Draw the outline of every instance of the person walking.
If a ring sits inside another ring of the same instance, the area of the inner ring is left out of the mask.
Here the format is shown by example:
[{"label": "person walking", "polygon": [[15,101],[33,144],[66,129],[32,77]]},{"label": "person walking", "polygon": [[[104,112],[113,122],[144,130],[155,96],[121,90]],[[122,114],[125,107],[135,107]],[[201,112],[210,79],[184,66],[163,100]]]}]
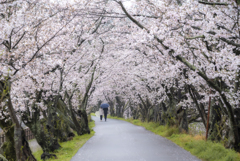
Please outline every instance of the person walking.
[{"label": "person walking", "polygon": [[105,122],[107,120],[108,108],[103,108],[104,112],[104,114]]},{"label": "person walking", "polygon": [[107,119],[107,116],[109,104],[108,103],[104,103],[103,105],[102,103],[100,107],[103,109],[104,112],[104,116],[106,122]]},{"label": "person walking", "polygon": [[100,119],[102,122],[103,114],[104,113],[102,108],[100,107],[99,109]]}]

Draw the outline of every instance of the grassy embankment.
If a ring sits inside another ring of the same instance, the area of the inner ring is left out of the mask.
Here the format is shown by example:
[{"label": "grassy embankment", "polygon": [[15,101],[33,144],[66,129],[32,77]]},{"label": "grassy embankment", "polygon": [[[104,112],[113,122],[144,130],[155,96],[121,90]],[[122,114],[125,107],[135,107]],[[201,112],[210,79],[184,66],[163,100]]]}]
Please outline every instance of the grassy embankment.
[{"label": "grassy embankment", "polygon": [[222,143],[214,143],[210,141],[205,141],[205,137],[202,135],[196,135],[180,133],[179,132],[178,128],[172,127],[162,126],[157,123],[149,122],[150,123],[144,122],[139,121],[141,120],[126,119],[108,116],[110,118],[118,119],[122,120],[127,121],[135,125],[145,127],[145,129],[151,131],[156,134],[164,137],[172,141],[178,145],[204,161],[240,161],[240,154],[234,151],[235,150],[226,149],[223,145]]},{"label": "grassy embankment", "polygon": [[[73,140],[65,142],[60,143],[61,147],[60,149],[55,151],[56,152],[52,153],[57,155],[57,159],[50,159],[47,161],[70,161],[72,157],[76,154],[79,149],[80,148],[93,136],[95,132],[91,129],[95,126],[95,122],[94,121],[90,121],[92,122],[89,122],[89,126],[91,130],[91,134],[86,134],[79,136],[75,133],[75,135],[77,136],[73,137]],[[34,153],[33,154],[38,161],[41,161],[41,155],[43,152],[44,151],[40,150]]]}]

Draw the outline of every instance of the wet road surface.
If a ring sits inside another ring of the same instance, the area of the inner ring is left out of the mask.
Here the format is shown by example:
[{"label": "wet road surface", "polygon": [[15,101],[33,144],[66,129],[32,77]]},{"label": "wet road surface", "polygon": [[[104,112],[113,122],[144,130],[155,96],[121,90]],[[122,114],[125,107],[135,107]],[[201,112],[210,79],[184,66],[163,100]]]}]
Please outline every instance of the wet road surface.
[{"label": "wet road surface", "polygon": [[85,143],[83,147],[79,149],[75,156],[70,161],[200,161],[200,160],[183,149],[170,141],[149,131],[146,130],[142,127],[136,126],[130,123],[120,120],[108,119],[107,122],[103,121],[101,122],[98,117],[92,117],[96,125],[94,129],[95,135]]},{"label": "wet road surface", "polygon": [[29,146],[32,152],[37,152],[35,151],[41,150],[41,148],[39,144],[37,143],[36,139],[33,139],[29,141],[28,140]]}]

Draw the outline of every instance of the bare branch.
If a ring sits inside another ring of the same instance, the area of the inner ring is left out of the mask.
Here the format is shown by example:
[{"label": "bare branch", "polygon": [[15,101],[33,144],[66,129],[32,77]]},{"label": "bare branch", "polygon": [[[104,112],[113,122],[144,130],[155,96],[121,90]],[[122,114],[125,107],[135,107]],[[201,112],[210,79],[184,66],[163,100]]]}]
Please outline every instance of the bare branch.
[{"label": "bare branch", "polygon": [[232,41],[230,41],[223,37],[220,37],[220,39],[228,44],[238,47],[240,47],[240,44],[238,44]]},{"label": "bare branch", "polygon": [[30,60],[23,65],[23,67],[24,67],[35,58],[39,51],[47,44],[53,39],[54,39],[61,30],[63,30],[63,28],[67,26],[76,16],[75,16],[70,20],[68,20],[70,21],[61,28],[48,40],[41,46],[40,46],[36,52],[34,54]]},{"label": "bare branch", "polygon": [[199,35],[201,36],[189,37],[185,37],[185,39],[191,39],[189,40],[193,39],[204,38],[206,37],[203,35]]},{"label": "bare branch", "polygon": [[234,32],[224,26],[217,24],[216,23],[217,26],[228,31],[228,32],[232,33]]},{"label": "bare branch", "polygon": [[5,4],[14,2],[16,0],[6,0],[2,2],[0,2],[0,4]]},{"label": "bare branch", "polygon": [[20,38],[12,48],[13,49],[17,46],[24,36],[26,32],[25,30],[24,32]]},{"label": "bare branch", "polygon": [[226,6],[230,4],[226,3],[216,2],[210,2],[200,1],[201,0],[197,1],[202,4],[209,5],[226,5]]},{"label": "bare branch", "polygon": [[140,23],[131,16],[126,10],[121,1],[117,2],[121,7],[124,12],[130,20],[131,20],[138,26],[142,29],[144,29],[148,31],[148,29],[146,28]]},{"label": "bare branch", "polygon": [[[121,7],[122,9],[129,19],[142,29],[144,29],[149,33],[151,32],[146,28],[139,22],[132,17],[126,10],[121,1],[118,2],[116,1]],[[163,44],[163,40],[159,39],[156,35],[154,35],[154,39],[155,39],[165,48],[163,49],[168,49],[168,47],[167,46]]]},{"label": "bare branch", "polygon": [[14,29],[15,28],[13,28],[10,34],[9,39],[9,50],[11,50],[11,45],[12,47],[11,43],[12,45],[12,37]]},{"label": "bare branch", "polygon": [[59,68],[61,67],[58,65],[55,66],[55,67],[48,71],[43,74],[46,75],[50,73],[50,72],[54,72],[55,71]]},{"label": "bare branch", "polygon": [[192,28],[197,30],[201,30],[201,28],[197,26],[191,26]]},{"label": "bare branch", "polygon": [[100,26],[103,19],[103,17],[101,17],[99,22],[96,27],[92,33],[93,34],[97,31]]},{"label": "bare branch", "polygon": [[183,27],[182,25],[180,26],[178,26],[171,29],[172,30],[177,30]]}]

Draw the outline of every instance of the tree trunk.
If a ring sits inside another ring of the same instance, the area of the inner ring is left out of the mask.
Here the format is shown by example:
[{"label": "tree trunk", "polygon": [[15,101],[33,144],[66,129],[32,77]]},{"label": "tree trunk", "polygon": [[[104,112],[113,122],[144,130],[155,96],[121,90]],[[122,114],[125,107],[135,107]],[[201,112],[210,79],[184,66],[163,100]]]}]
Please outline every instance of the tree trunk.
[{"label": "tree trunk", "polygon": [[3,153],[7,160],[13,160],[15,161],[16,159],[16,154],[14,144],[15,146],[14,139],[14,128],[12,124],[11,120],[2,119],[0,122],[0,127],[3,129],[7,129],[7,131],[5,133],[6,140],[1,147],[1,149],[3,152]]},{"label": "tree trunk", "polygon": [[180,107],[177,112],[177,116],[179,125],[178,128],[179,126],[179,131],[182,132],[188,132],[188,126],[187,113],[185,109],[182,109],[182,107]]},{"label": "tree trunk", "polygon": [[166,122],[167,120],[167,124],[168,126],[172,126],[176,125],[176,121],[175,123],[176,118],[175,117],[176,113],[175,109],[176,111],[176,105],[177,101],[174,97],[173,90],[173,88],[170,88],[170,90],[166,89],[166,95],[168,96],[169,100],[169,104],[167,110],[167,118]]},{"label": "tree trunk", "polygon": [[115,116],[114,108],[115,104],[116,103],[112,101],[108,101],[108,102],[110,106],[110,114],[111,116]]},{"label": "tree trunk", "polygon": [[28,114],[27,112],[23,113],[23,117],[22,118],[25,125],[28,126],[35,137],[36,140],[41,147],[44,153],[45,152],[52,152],[60,148],[60,146],[55,138],[49,133],[47,128],[45,126],[45,129],[43,124],[46,124],[42,122],[41,121],[39,117],[40,115],[40,110],[36,108],[35,107],[35,112],[32,113],[32,117],[30,119],[30,111]]},{"label": "tree trunk", "polygon": [[160,125],[166,125],[167,123],[168,116],[167,115],[167,108],[164,102],[161,103],[162,110],[160,122]]},{"label": "tree trunk", "polygon": [[139,104],[140,111],[141,115],[141,119],[142,123],[144,120],[145,122],[148,116],[148,110],[147,106],[145,102],[139,93],[138,96],[140,99],[142,103],[143,104]]},{"label": "tree trunk", "polygon": [[80,128],[81,134],[86,134],[86,133],[90,134],[90,130],[88,124],[88,119],[87,114],[85,109],[81,109],[83,110],[78,110],[78,114],[81,119],[80,120]]},{"label": "tree trunk", "polygon": [[191,89],[194,87],[188,86],[189,93],[195,104],[199,113],[201,118],[202,118],[202,121],[206,129],[207,121],[207,115],[206,115],[204,107],[202,103],[201,102],[199,106],[198,100],[196,94],[195,95],[196,90]]},{"label": "tree trunk", "polygon": [[209,137],[207,138],[213,141],[218,141],[218,143],[221,139],[222,137],[221,130],[222,132],[221,128],[223,127],[220,127],[221,123],[221,115],[222,117],[221,108],[219,105],[215,105],[211,107],[210,116],[210,125],[209,134],[208,133]]},{"label": "tree trunk", "polygon": [[48,133],[47,131],[47,135],[50,137],[51,137],[49,144],[49,147],[53,148],[49,150],[53,151],[51,150],[55,149],[53,150],[58,149],[61,147],[59,143],[58,144],[58,139],[56,138],[57,134],[57,127],[56,129],[57,121],[58,121],[56,111],[53,106],[49,105],[47,111],[48,109],[48,112],[47,125],[46,125]]},{"label": "tree trunk", "polygon": [[[234,108],[234,113],[237,124],[238,134],[240,135],[240,108],[236,108],[235,110]],[[240,137],[240,136],[239,136],[239,137]]]},{"label": "tree trunk", "polygon": [[68,95],[67,91],[65,91],[65,94],[67,98],[67,101],[71,117],[73,122],[75,126],[75,128],[74,128],[77,132],[78,135],[82,135],[80,128],[81,130],[81,128],[79,123],[77,119],[73,108],[72,105],[71,98],[72,100],[73,92],[69,97],[69,93]]},{"label": "tree trunk", "polygon": [[[109,109],[110,107],[109,111],[110,109],[110,114],[111,116],[115,116],[115,110],[114,109],[115,105],[115,101],[112,100],[107,96],[103,93],[105,98],[110,106]],[[102,102],[99,104],[98,105],[99,108]]]},{"label": "tree trunk", "polygon": [[[14,127],[12,125],[11,121],[6,121],[6,122],[8,126],[5,126],[5,128],[9,128],[5,134],[6,140],[2,146],[3,154],[5,155],[6,159],[10,161],[13,160],[13,161],[17,160],[16,157],[15,145],[14,134]],[[22,138],[20,139],[23,145],[21,150],[22,156],[22,160],[35,161],[37,161],[34,156],[33,156],[27,140],[26,141],[24,129],[21,128],[21,134]],[[0,124],[3,125],[2,123]],[[0,127],[3,128],[2,126]],[[9,126],[10,125],[12,126]]]},{"label": "tree trunk", "polygon": [[22,132],[22,142],[23,148],[22,146],[23,160],[26,161],[37,161],[35,157],[34,157],[30,148],[27,139],[26,141],[25,132],[23,128],[21,132]]},{"label": "tree trunk", "polygon": [[[22,146],[22,139],[21,126],[18,120],[14,109],[12,105],[10,94],[10,90],[9,91],[8,102],[8,107],[9,113],[11,117],[11,119],[14,125],[14,139],[15,149],[16,157],[16,161],[24,161],[23,153],[22,148],[23,144]],[[10,86],[9,84],[9,90],[10,88]]]},{"label": "tree trunk", "polygon": [[68,134],[73,132],[69,131],[69,128],[71,128],[75,131],[77,132],[77,129],[73,121],[71,120],[73,120],[72,117],[70,110],[69,108],[68,110],[66,103],[65,105],[64,101],[59,98],[57,103],[56,106],[57,113],[59,114],[59,118],[64,122],[64,128],[68,135],[70,135]]}]

